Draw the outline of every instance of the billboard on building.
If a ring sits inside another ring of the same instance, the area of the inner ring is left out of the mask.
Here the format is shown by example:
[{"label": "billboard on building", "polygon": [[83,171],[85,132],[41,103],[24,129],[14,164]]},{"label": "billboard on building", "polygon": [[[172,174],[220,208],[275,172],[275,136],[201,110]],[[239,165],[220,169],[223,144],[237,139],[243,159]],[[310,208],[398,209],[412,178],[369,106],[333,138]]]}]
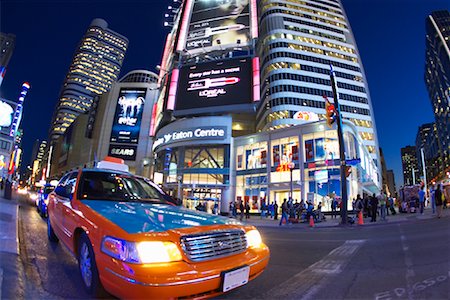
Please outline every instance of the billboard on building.
[{"label": "billboard on building", "polygon": [[246,104],[252,102],[251,64],[251,59],[233,59],[225,61],[210,62],[189,67],[183,67],[180,72],[179,83],[177,93],[176,110],[180,110],[239,104]]},{"label": "billboard on building", "polygon": [[129,88],[125,88],[120,90],[113,122],[110,141],[116,143],[122,143],[137,144],[139,137],[141,121],[144,107],[146,92],[146,88],[137,88],[133,89]]},{"label": "billboard on building", "polygon": [[134,161],[136,160],[137,148],[137,146],[119,145],[110,145],[108,153],[108,157],[109,156],[120,158],[125,160]]},{"label": "billboard on building", "polygon": [[[13,118],[13,114],[15,110],[13,106],[8,103],[0,100],[0,131],[7,129],[11,126]],[[9,129],[8,131],[7,135],[8,133],[9,135]]]},{"label": "billboard on building", "polygon": [[250,23],[250,9],[249,0],[196,0],[193,7],[187,37],[185,50],[186,49],[190,55],[200,52],[208,52],[212,50],[211,48],[224,49],[232,47],[249,45],[251,40]]}]

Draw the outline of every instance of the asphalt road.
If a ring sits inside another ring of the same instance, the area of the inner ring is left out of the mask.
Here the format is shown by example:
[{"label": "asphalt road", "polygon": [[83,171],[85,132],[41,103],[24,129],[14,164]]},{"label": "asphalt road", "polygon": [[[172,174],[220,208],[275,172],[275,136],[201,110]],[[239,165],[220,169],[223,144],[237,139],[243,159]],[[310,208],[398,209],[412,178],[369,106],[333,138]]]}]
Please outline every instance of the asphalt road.
[{"label": "asphalt road", "polygon": [[[441,219],[417,220],[395,224],[386,224],[377,226],[340,228],[260,228],[264,240],[271,248],[271,259],[268,267],[262,275],[247,285],[220,297],[220,299],[450,299],[450,216]],[[89,299],[88,295],[84,292],[78,270],[76,261],[61,244],[54,246],[47,241],[45,220],[38,215],[34,207],[22,201],[19,211],[19,235],[21,247],[21,256],[25,265],[26,277],[26,298],[41,299]]]}]

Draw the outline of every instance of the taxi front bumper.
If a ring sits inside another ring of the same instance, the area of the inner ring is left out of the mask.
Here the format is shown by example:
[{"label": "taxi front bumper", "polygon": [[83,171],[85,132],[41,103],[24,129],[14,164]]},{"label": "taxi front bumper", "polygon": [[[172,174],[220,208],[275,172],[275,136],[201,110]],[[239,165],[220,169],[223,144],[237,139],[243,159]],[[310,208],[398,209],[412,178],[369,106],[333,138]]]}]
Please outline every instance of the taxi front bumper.
[{"label": "taxi front bumper", "polygon": [[191,298],[207,298],[215,296],[222,293],[222,273],[231,270],[245,266],[250,266],[249,281],[257,277],[264,270],[268,263],[269,259],[269,249],[265,246],[259,249],[247,249],[246,252],[224,258],[199,263],[185,262],[176,262],[167,264],[153,265],[133,265],[115,261],[115,266],[111,265],[107,266],[100,270],[100,279],[106,290],[115,295],[121,298],[178,298],[182,297]]}]

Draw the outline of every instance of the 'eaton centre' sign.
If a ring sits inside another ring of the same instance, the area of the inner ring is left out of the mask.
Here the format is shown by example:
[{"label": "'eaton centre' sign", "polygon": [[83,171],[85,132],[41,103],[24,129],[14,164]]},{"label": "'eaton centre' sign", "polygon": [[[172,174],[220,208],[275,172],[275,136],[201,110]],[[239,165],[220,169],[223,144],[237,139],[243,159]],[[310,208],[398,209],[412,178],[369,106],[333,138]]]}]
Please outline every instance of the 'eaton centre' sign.
[{"label": "'eaton centre' sign", "polygon": [[183,142],[191,140],[208,139],[216,139],[218,140],[225,139],[227,134],[227,126],[208,126],[206,127],[201,127],[186,129],[178,130],[160,135],[158,135],[156,140],[153,145],[153,149],[157,149],[156,148],[166,144],[178,142]]}]

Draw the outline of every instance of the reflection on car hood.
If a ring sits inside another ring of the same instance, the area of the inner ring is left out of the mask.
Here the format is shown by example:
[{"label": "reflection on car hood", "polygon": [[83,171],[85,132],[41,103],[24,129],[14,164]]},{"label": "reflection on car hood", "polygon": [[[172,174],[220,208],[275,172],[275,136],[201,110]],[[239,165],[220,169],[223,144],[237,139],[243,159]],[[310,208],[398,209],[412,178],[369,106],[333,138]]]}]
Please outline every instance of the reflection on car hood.
[{"label": "reflection on car hood", "polygon": [[196,226],[224,224],[242,224],[234,219],[191,210],[182,207],[163,204],[155,204],[136,202],[120,202],[96,200],[83,200],[82,202],[93,210],[98,213],[124,230],[129,233],[161,232],[168,230]]}]

